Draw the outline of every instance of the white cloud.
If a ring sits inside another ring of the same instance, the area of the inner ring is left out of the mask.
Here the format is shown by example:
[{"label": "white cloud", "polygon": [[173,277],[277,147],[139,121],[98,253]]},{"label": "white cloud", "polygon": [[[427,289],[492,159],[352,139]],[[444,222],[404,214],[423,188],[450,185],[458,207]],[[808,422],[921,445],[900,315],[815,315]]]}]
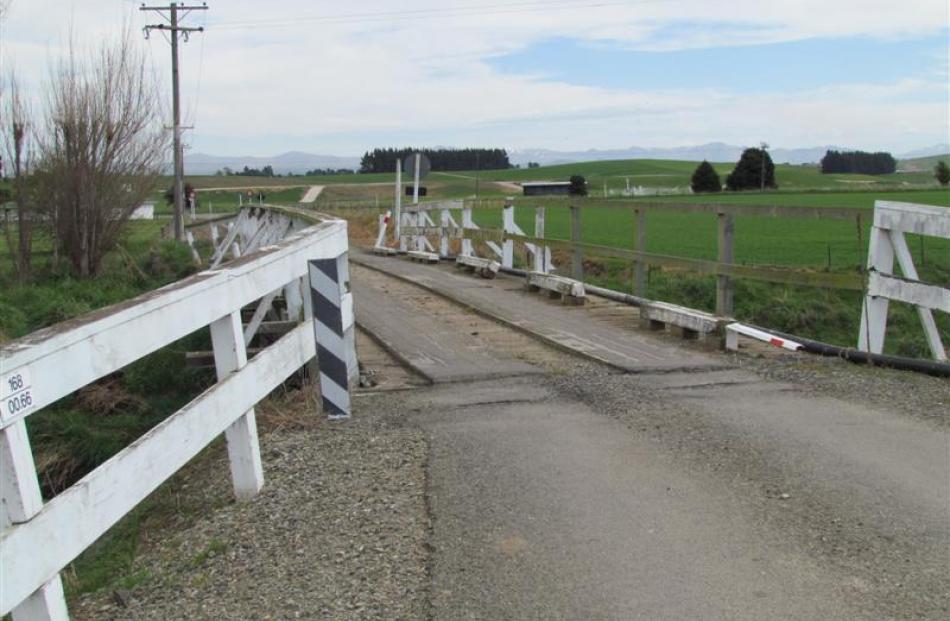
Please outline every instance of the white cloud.
[{"label": "white cloud", "polygon": [[[535,76],[499,74],[486,61],[553,37],[571,37],[593,43],[608,42],[635,49],[680,49],[859,35],[889,39],[930,34],[946,29],[948,8],[944,1],[888,2],[877,0],[801,1],[780,3],[746,0],[718,3],[683,0],[629,2],[565,0],[503,3],[498,0],[462,0],[454,5],[432,0],[395,4],[374,0],[351,7],[332,2],[283,1],[266,3],[235,0],[211,2],[210,10],[189,15],[190,25],[208,24],[208,31],[182,47],[182,87],[186,117],[197,126],[190,139],[198,149],[211,151],[238,138],[248,152],[259,151],[280,135],[287,148],[354,153],[375,145],[374,134],[444,144],[480,143],[519,147],[571,148],[670,145],[718,140],[743,143],[765,139],[774,144],[793,146],[834,142],[862,147],[905,149],[947,140],[947,79],[936,74],[933,82],[903,82],[886,85],[846,85],[804,93],[741,95],[723,89],[701,92],[693,90],[642,91],[579,86]],[[158,15],[140,13],[129,0],[15,0],[1,34],[4,64],[13,60],[32,86],[58,52],[71,20],[75,36],[90,42],[114,32],[124,19],[137,26],[159,21]],[[155,33],[146,45],[163,79],[169,74],[167,43]],[[365,17],[332,20],[326,17],[356,14]]]}]

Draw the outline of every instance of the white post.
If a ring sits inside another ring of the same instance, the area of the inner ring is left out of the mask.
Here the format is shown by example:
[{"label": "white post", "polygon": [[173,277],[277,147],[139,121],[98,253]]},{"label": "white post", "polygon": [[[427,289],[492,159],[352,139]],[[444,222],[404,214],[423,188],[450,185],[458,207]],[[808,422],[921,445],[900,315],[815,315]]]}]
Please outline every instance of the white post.
[{"label": "white post", "polygon": [[[507,233],[515,233],[514,207],[512,203],[507,203],[503,209],[503,230]],[[503,242],[502,251],[502,264],[504,267],[513,268],[513,240],[507,239]]]},{"label": "white post", "polygon": [[[12,524],[27,522],[41,510],[43,503],[26,428],[25,421],[21,419],[0,431],[0,531],[5,530]],[[58,574],[11,611],[14,621],[69,621],[61,580]]]},{"label": "white post", "polygon": [[421,159],[421,153],[415,153],[414,158],[414,176],[413,199],[413,203],[414,205],[418,204],[419,200],[420,167]]},{"label": "white post", "polygon": [[286,320],[298,322],[303,320],[304,314],[304,301],[302,288],[303,280],[298,278],[284,286],[284,296],[286,304]]},{"label": "white post", "polygon": [[[251,498],[259,492],[263,485],[263,470],[261,462],[255,412],[252,407],[225,430],[235,497],[241,500]],[[240,309],[221,318],[210,325],[217,377],[219,381],[246,365],[247,359]]]},{"label": "white post", "polygon": [[463,207],[462,216],[462,229],[461,254],[464,256],[474,256],[472,240],[467,238],[466,233],[467,230],[475,228],[471,207],[469,206]]},{"label": "white post", "polygon": [[390,215],[388,212],[385,214],[378,214],[378,233],[375,244],[377,248],[385,246],[385,239],[388,222]]},{"label": "white post", "polygon": [[399,249],[405,251],[405,246],[402,237],[401,231],[402,223],[402,216],[401,205],[402,201],[401,170],[401,161],[397,158],[396,165],[395,206],[394,204],[395,216],[395,237],[398,243]]},{"label": "white post", "polygon": [[[548,269],[547,260],[550,252],[547,246],[542,246],[536,243],[534,257],[534,271],[538,272],[547,273]],[[535,208],[535,227],[534,236],[537,238],[544,238],[545,220],[545,209],[542,205]]]},{"label": "white post", "polygon": [[[883,348],[888,312],[889,301],[886,297],[866,295],[862,310],[858,346],[858,350],[875,353],[881,353]],[[894,260],[894,251],[888,232],[875,226],[871,228],[869,243],[868,270],[874,270],[881,273],[888,274],[892,273]]]},{"label": "white post", "polygon": [[448,209],[442,209],[441,213],[440,254],[443,258],[449,256],[449,246],[450,242],[449,237],[450,213]]}]

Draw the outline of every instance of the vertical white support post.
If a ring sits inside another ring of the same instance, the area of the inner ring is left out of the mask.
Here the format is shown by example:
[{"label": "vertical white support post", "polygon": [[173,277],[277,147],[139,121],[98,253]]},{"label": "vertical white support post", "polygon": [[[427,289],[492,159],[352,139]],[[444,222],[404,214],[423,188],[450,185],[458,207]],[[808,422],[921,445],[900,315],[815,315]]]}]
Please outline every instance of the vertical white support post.
[{"label": "vertical white support post", "polygon": [[[237,499],[242,500],[255,496],[263,486],[263,471],[260,454],[255,412],[253,408],[246,412],[225,430],[234,492]],[[217,320],[210,325],[216,372],[218,380],[223,379],[233,372],[244,367],[247,361],[244,336],[239,309]]]},{"label": "vertical white support post", "polygon": [[[424,234],[419,234],[414,237],[415,243],[415,249],[419,251],[426,251],[426,246],[427,240]],[[415,225],[418,227],[425,227],[429,224],[427,221],[427,214],[422,211],[417,211],[415,217]]]},{"label": "vertical white support post", "polygon": [[451,218],[450,213],[448,209],[442,209],[440,213],[441,214],[440,223],[441,227],[440,236],[440,256],[445,257],[449,256],[449,230]]},{"label": "vertical white support post", "polygon": [[395,238],[398,244],[399,249],[405,251],[405,245],[401,234],[402,220],[402,193],[401,170],[401,161],[397,158],[396,165],[395,202],[394,204],[395,218]]},{"label": "vertical white support post", "polygon": [[[888,298],[866,294],[862,309],[858,345],[858,350],[874,353],[881,353],[883,349],[889,303]],[[892,273],[894,260],[894,249],[888,231],[877,227],[872,227],[869,240],[868,272],[872,270],[882,273],[888,274]]]},{"label": "vertical white support post", "polygon": [[413,205],[417,205],[419,201],[419,194],[420,174],[421,154],[415,152],[414,159]]},{"label": "vertical white support post", "polygon": [[210,234],[213,244],[216,248],[219,238],[219,233],[218,226],[212,223],[209,227],[210,229]]},{"label": "vertical white support post", "polygon": [[472,212],[472,207],[467,206],[462,209],[462,229],[461,254],[464,256],[474,256],[472,240],[467,238],[466,231],[475,228]]},{"label": "vertical white support post", "polygon": [[319,369],[320,388],[324,411],[330,420],[348,419],[351,412],[350,382],[358,377],[358,365],[356,355],[352,296],[350,289],[347,252],[337,258],[309,261],[310,294]]},{"label": "vertical white support post", "polygon": [[375,244],[377,248],[385,246],[385,238],[389,214],[378,214],[378,233]]},{"label": "vertical white support post", "polygon": [[[0,431],[0,532],[13,524],[27,522],[41,510],[43,502],[24,420],[20,420]],[[68,614],[61,580],[58,574],[11,611],[14,621],[68,621]]]},{"label": "vertical white support post", "polygon": [[[549,250],[547,246],[536,244],[533,259],[533,270],[537,272],[547,273],[547,268],[546,261]],[[535,223],[534,236],[538,238],[544,238],[545,220],[545,209],[542,205],[535,208]]]},{"label": "vertical white support post", "polygon": [[[503,208],[503,230],[507,233],[513,234],[516,232],[514,228],[515,223],[514,216],[514,205],[508,201]],[[502,264],[504,267],[513,268],[513,240],[507,239],[503,242],[502,249]]]},{"label": "vertical white support post", "polygon": [[302,290],[302,286],[303,280],[298,278],[284,286],[284,297],[286,304],[286,320],[298,322],[303,320],[304,316],[304,300]]},{"label": "vertical white support post", "polygon": [[197,250],[194,246],[195,241],[193,233],[189,230],[190,231],[186,231],[186,240],[189,246],[192,259],[195,263],[200,265],[201,261],[200,255]]}]

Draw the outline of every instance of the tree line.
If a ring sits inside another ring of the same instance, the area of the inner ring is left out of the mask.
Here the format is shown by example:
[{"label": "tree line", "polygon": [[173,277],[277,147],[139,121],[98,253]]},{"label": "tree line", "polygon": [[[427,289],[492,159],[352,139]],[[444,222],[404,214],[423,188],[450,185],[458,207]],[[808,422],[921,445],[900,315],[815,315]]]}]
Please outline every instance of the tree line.
[{"label": "tree line", "polygon": [[360,173],[392,172],[397,159],[401,161],[408,155],[418,152],[428,157],[433,171],[443,171],[508,169],[512,167],[505,149],[470,148],[460,149],[416,149],[407,147],[402,149],[390,148],[378,148],[365,152],[361,159]]},{"label": "tree line", "polygon": [[820,165],[822,174],[839,173],[852,173],[874,175],[895,173],[897,164],[895,158],[888,152],[877,152],[873,153],[860,151],[852,151],[842,152],[829,150],[822,159]]}]

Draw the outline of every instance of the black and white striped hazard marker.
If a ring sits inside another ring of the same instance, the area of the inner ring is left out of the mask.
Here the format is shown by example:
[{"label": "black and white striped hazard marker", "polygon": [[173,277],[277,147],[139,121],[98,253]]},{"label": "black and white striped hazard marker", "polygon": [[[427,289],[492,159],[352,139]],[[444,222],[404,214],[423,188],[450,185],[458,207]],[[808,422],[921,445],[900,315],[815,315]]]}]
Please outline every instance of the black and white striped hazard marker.
[{"label": "black and white striped hazard marker", "polygon": [[335,258],[309,261],[309,276],[319,372],[320,387],[324,411],[331,421],[350,417],[351,405],[349,389],[350,379],[356,371],[355,346],[354,340],[352,295],[349,291],[349,279],[347,253]]}]

